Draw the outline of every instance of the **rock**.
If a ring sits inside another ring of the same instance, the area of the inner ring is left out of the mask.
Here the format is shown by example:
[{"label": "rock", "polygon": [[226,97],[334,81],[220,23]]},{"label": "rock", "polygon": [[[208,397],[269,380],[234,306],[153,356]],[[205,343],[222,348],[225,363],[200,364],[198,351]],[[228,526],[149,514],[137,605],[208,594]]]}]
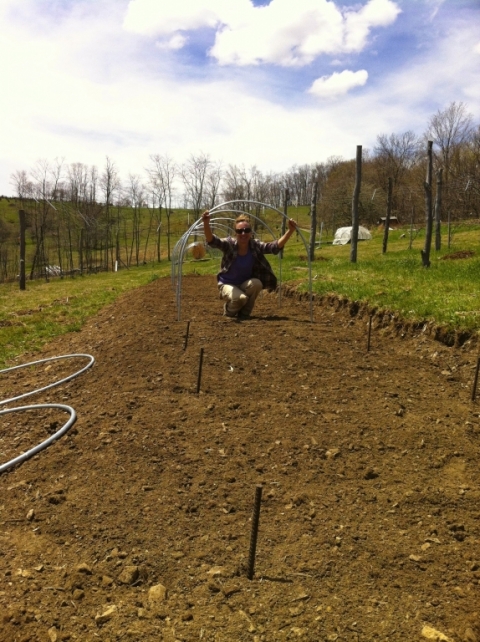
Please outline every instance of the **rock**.
[{"label": "rock", "polygon": [[425,625],[422,630],[421,635],[427,639],[432,640],[439,642],[452,642],[450,638],[449,638],[444,634],[437,630],[432,627]]},{"label": "rock", "polygon": [[34,519],[35,515],[35,513],[33,509],[30,509],[27,514],[26,517],[26,518],[28,521],[32,521]]},{"label": "rock", "polygon": [[332,448],[328,450],[325,453],[326,458],[331,459],[332,459],[336,458],[340,456],[340,449],[336,448]]},{"label": "rock", "polygon": [[215,566],[213,567],[207,571],[207,575],[214,577],[224,575],[225,573],[225,567],[219,566]]},{"label": "rock", "polygon": [[75,589],[72,595],[73,600],[77,600],[76,601],[83,599],[85,595],[84,591],[80,589]]},{"label": "rock", "polygon": [[100,626],[112,619],[117,612],[118,610],[116,605],[112,605],[106,609],[103,613],[98,615],[95,617],[95,621],[98,626]]},{"label": "rock", "polygon": [[462,638],[462,642],[478,642],[478,637],[473,630],[469,627],[465,630],[463,637]]},{"label": "rock", "polygon": [[221,586],[215,580],[211,579],[207,584],[209,590],[213,593],[219,593],[221,590]]},{"label": "rock", "polygon": [[240,592],[242,588],[238,585],[234,584],[227,584],[222,587],[222,591],[225,596],[227,598],[231,596],[236,593]]},{"label": "rock", "polygon": [[103,577],[102,575],[101,585],[105,587],[111,586],[112,585],[114,581],[113,578],[104,575]]},{"label": "rock", "polygon": [[118,577],[118,581],[123,584],[130,585],[137,581],[139,574],[139,570],[138,566],[126,566]]},{"label": "rock", "polygon": [[48,635],[51,642],[57,642],[58,638],[58,636],[57,631],[55,625],[48,630]]},{"label": "rock", "polygon": [[151,606],[158,604],[165,601],[167,597],[167,588],[161,584],[153,585],[149,590],[148,595],[148,601]]},{"label": "rock", "polygon": [[77,572],[86,574],[90,575],[92,574],[92,570],[90,566],[85,563],[80,563],[74,568]]}]

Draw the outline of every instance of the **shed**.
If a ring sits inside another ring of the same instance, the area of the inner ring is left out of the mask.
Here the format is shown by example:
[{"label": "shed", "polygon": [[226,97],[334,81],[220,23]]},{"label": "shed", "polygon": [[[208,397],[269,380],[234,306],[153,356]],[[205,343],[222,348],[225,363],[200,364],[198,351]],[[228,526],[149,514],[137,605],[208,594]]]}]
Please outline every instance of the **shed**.
[{"label": "shed", "polygon": [[[334,235],[333,245],[344,245],[350,243],[351,239],[352,231],[352,226],[346,227],[338,228]],[[362,226],[359,226],[358,231],[358,240],[371,240],[372,236],[368,229]]]}]

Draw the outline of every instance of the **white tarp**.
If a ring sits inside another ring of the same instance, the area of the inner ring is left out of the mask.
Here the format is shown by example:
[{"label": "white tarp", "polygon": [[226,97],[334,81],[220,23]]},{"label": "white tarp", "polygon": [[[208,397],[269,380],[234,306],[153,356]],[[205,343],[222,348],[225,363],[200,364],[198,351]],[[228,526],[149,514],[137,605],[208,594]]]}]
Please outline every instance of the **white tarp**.
[{"label": "white tarp", "polygon": [[[344,245],[351,242],[351,238],[352,230],[352,226],[346,227],[338,228],[333,241],[333,245]],[[358,234],[358,240],[371,240],[372,237],[370,232],[365,228],[359,225]]]}]

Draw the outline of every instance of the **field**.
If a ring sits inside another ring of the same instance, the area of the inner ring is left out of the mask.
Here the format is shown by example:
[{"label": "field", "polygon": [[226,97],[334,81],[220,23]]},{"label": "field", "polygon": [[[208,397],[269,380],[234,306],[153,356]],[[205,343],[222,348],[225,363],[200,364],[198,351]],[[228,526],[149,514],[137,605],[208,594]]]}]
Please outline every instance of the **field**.
[{"label": "field", "polygon": [[[281,308],[275,295],[261,296],[251,321],[241,323],[222,317],[213,274],[199,275],[200,265],[183,278],[182,319],[178,322],[170,279],[161,278],[121,295],[69,332],[48,341],[40,351],[22,355],[22,362],[64,354],[92,354],[95,366],[70,382],[21,403],[65,403],[75,408],[79,419],[67,435],[30,460],[0,476],[0,613],[0,639],[11,642],[76,640],[193,641],[352,641],[433,639],[472,642],[480,640],[479,584],[480,580],[480,408],[471,398],[477,355],[474,336],[451,348],[436,340],[425,331],[374,316],[369,352],[367,348],[369,313],[333,297],[314,307],[313,324],[305,295],[283,296]],[[38,409],[1,417],[1,463],[43,440],[65,422],[65,412]],[[2,375],[2,398],[46,385],[86,364],[79,356]],[[263,488],[254,578],[247,579],[253,501],[258,484]]]}]

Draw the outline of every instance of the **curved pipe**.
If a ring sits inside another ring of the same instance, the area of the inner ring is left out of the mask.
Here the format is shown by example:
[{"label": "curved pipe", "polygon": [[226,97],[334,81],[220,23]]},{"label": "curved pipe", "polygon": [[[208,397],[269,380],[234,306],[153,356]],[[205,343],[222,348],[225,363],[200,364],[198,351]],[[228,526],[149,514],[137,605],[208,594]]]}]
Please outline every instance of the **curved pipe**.
[{"label": "curved pipe", "polygon": [[43,442],[32,448],[26,452],[9,461],[4,464],[0,465],[0,474],[4,472],[11,467],[21,463],[39,452],[48,446],[53,442],[63,436],[75,422],[77,418],[75,410],[69,406],[61,404],[38,404],[13,408],[0,411],[0,416],[10,413],[28,410],[44,408],[55,408],[63,410],[70,413],[70,418],[62,427],[62,428]]},{"label": "curved pipe", "polygon": [[9,368],[0,370],[0,375],[9,372],[30,366],[56,360],[80,357],[88,358],[90,360],[88,364],[78,371],[58,381],[38,389],[4,400],[0,400],[0,406],[10,403],[49,389],[69,381],[82,373],[91,367],[95,360],[93,356],[88,354],[71,354],[69,355],[65,355],[48,358]]},{"label": "curved pipe", "polygon": [[[181,315],[181,295],[182,265],[185,251],[190,235],[194,233],[199,234],[203,234],[203,228],[202,219],[198,219],[190,227],[177,243],[174,250],[175,257],[179,253],[178,259],[172,262],[172,284],[176,286],[176,294],[177,320],[180,321]],[[289,219],[284,213],[274,206],[259,201],[243,200],[232,200],[220,204],[210,209],[210,213],[221,214],[227,213],[246,214],[252,218],[262,223],[275,239],[273,232],[262,219],[251,213],[231,208],[223,209],[227,206],[235,204],[245,204],[261,206],[277,212],[284,219]],[[306,240],[301,231],[297,227],[297,232],[303,243],[307,254],[308,266],[310,308],[310,321],[313,322],[312,269],[308,246]],[[231,218],[216,218],[211,220],[211,224],[223,220],[235,220]],[[281,253],[279,254],[280,274],[280,284],[279,301],[281,290]],[[174,277],[176,272],[177,278]]]}]

